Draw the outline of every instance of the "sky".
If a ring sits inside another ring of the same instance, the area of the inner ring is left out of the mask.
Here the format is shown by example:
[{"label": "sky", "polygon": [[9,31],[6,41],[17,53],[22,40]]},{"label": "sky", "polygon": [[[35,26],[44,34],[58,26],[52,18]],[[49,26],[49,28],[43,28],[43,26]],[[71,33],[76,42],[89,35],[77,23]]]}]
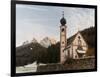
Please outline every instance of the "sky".
[{"label": "sky", "polygon": [[82,30],[90,27],[95,25],[95,20],[94,16],[95,14],[95,10],[91,8],[83,8],[67,7],[50,6],[31,5],[19,4],[17,4],[16,7],[16,46],[18,46],[23,45],[21,44],[27,40],[30,41],[34,38],[39,42],[44,38],[47,37],[52,38],[57,40],[55,41],[59,41],[60,39],[60,29],[61,23],[60,25],[60,20],[62,17],[62,11],[64,11],[64,16],[67,22],[66,27],[67,25],[67,36],[68,38],[75,34],[78,30]]}]

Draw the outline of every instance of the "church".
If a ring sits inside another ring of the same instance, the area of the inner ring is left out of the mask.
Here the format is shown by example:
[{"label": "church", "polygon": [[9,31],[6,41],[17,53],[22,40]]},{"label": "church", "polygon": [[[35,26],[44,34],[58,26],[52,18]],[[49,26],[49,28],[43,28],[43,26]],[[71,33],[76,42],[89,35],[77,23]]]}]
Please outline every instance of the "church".
[{"label": "church", "polygon": [[63,12],[63,16],[60,21],[61,25],[60,28],[60,63],[62,64],[70,58],[73,59],[78,59],[83,58],[87,55],[85,55],[88,48],[88,46],[85,40],[79,30],[75,35],[74,35],[68,39],[67,38],[67,30],[66,19],[64,18],[64,14]]}]

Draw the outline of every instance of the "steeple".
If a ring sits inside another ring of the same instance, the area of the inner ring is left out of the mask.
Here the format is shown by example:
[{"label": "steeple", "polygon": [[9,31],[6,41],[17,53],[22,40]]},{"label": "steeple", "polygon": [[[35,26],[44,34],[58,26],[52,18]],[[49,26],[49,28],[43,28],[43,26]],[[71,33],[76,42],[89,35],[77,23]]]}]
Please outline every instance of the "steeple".
[{"label": "steeple", "polygon": [[66,34],[68,34],[66,32],[67,28],[66,30],[67,26],[65,25],[66,23],[66,19],[64,17],[64,10],[62,13],[62,17],[60,21],[61,24],[60,29],[60,63],[63,64],[66,60],[65,52],[64,51],[67,45],[67,39],[65,38],[67,38]]},{"label": "steeple", "polygon": [[62,17],[60,21],[60,22],[63,27],[66,23],[66,19],[64,17],[64,11],[62,11]]}]

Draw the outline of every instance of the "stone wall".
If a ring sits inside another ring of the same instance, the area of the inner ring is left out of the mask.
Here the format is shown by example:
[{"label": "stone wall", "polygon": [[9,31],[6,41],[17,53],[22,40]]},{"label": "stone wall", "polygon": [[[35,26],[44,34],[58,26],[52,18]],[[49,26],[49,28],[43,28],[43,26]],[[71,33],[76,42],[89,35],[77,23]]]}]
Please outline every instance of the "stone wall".
[{"label": "stone wall", "polygon": [[67,62],[63,65],[59,64],[60,63],[54,64],[41,65],[37,67],[37,72],[42,72],[55,71],[60,71],[71,70],[75,70],[88,69],[94,69],[95,67],[95,58],[88,58],[84,59],[79,59],[69,60],[71,61]]},{"label": "stone wall", "polygon": [[73,60],[69,63],[66,63],[64,66],[65,69],[63,70],[73,70],[86,69],[94,69],[95,67],[95,59],[93,58],[88,58],[84,59],[77,59]]}]

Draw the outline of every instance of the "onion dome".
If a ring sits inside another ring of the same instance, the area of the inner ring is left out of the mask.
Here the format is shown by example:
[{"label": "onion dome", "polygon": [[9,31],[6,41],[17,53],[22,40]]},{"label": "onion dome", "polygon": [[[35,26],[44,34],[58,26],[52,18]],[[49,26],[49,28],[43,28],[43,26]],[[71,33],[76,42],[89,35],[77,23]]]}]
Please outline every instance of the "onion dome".
[{"label": "onion dome", "polygon": [[66,23],[66,19],[64,17],[64,11],[62,15],[63,15],[63,16],[60,21],[60,22],[63,27]]}]

